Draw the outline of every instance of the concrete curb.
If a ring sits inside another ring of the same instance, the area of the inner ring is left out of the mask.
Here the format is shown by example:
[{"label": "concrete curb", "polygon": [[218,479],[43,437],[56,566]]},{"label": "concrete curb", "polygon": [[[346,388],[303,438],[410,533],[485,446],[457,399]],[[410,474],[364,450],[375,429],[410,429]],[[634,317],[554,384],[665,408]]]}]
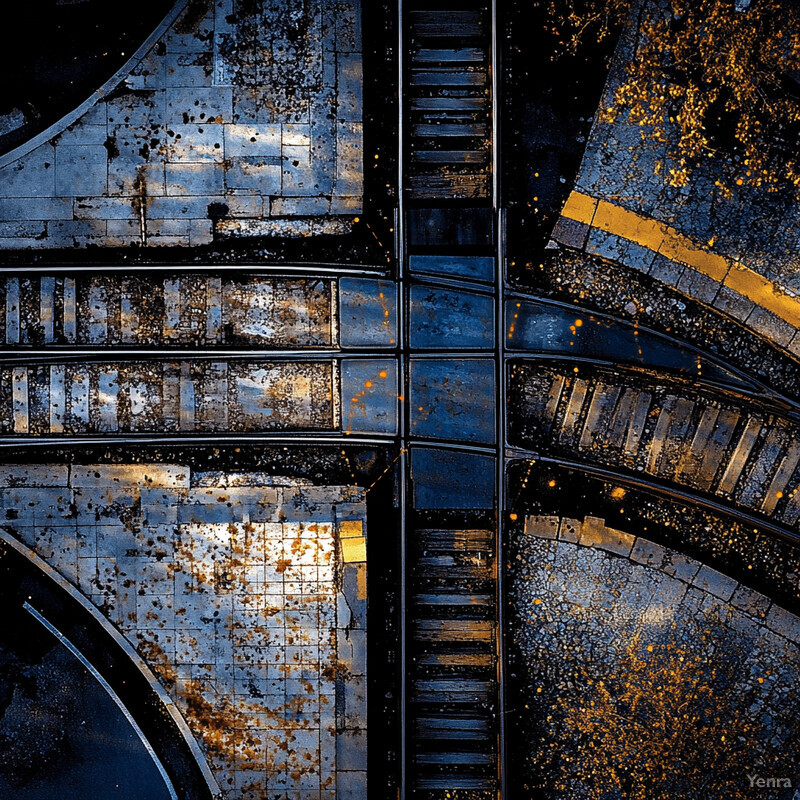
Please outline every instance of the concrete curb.
[{"label": "concrete curb", "polygon": [[176,0],[174,6],[131,57],[106,82],[81,104],[46,129],[4,155],[0,157],[0,169],[12,164],[47,142],[75,123],[95,105],[114,90],[131,73],[134,68],[175,21],[188,4],[190,0]]},{"label": "concrete curb", "polygon": [[635,564],[656,570],[715,597],[751,617],[760,625],[800,646],[800,617],[774,603],[770,598],[747,587],[732,578],[678,552],[643,538],[634,536],[606,526],[604,519],[588,516],[583,520],[553,516],[527,516],[525,522],[525,534],[539,538],[554,540],[601,550],[613,556],[627,558]]}]

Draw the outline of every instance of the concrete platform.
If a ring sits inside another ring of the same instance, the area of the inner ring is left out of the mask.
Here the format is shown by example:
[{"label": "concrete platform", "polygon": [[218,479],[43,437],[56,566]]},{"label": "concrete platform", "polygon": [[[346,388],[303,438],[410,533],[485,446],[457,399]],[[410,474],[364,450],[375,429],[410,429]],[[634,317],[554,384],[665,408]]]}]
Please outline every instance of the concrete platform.
[{"label": "concrete platform", "polygon": [[249,12],[236,14],[232,0],[192,2],[130,68],[116,86],[82,104],[80,116],[0,158],[0,249],[38,249],[96,246],[197,246],[222,238],[347,232],[353,217],[361,212],[363,187],[360,0],[315,0],[301,8],[286,0],[259,0]]},{"label": "concrete platform", "polygon": [[366,789],[366,507],[363,489],[343,486],[314,487],[251,473],[194,473],[179,465],[143,465],[33,466],[0,468],[3,508],[19,510],[7,529],[84,593],[135,647],[173,698],[199,741],[226,799],[251,800],[268,796],[306,800],[364,797]]}]

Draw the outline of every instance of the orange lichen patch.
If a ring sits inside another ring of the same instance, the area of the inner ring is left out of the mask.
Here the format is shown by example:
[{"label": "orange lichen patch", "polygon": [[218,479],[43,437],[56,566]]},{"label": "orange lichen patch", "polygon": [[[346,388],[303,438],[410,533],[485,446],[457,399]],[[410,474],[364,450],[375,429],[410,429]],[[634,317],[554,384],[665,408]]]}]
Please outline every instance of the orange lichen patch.
[{"label": "orange lichen patch", "polygon": [[200,734],[204,746],[215,761],[232,762],[232,754],[242,729],[246,727],[246,717],[223,697],[216,698],[214,705],[204,697],[200,681],[190,681],[188,687],[178,695],[183,710],[192,728]]},{"label": "orange lichen patch", "polygon": [[351,674],[349,669],[345,663],[334,657],[330,659],[329,663],[324,666],[321,673],[322,677],[332,683],[338,680],[346,680],[350,678]]},{"label": "orange lichen patch", "polygon": [[659,642],[644,646],[637,634],[621,650],[617,661],[581,665],[571,676],[575,689],[560,696],[549,696],[549,708],[540,709],[550,723],[548,737],[534,757],[540,768],[552,771],[554,789],[563,790],[572,780],[590,789],[585,796],[597,799],[618,793],[630,800],[649,800],[653,797],[693,796],[696,786],[706,786],[710,794],[745,800],[752,795],[739,779],[743,765],[749,764],[764,733],[758,718],[747,711],[756,689],[732,704],[730,690],[741,677],[751,650],[746,644],[728,644],[720,651],[721,639],[710,629],[692,628],[691,635],[676,625],[664,632]]},{"label": "orange lichen patch", "polygon": [[136,648],[138,653],[146,661],[156,674],[164,687],[169,690],[174,686],[177,680],[177,673],[171,660],[158,643],[148,639],[140,638]]},{"label": "orange lichen patch", "polygon": [[671,0],[663,5],[654,4],[634,14],[632,0],[591,0],[581,5],[551,1],[548,6],[553,29],[563,50],[574,53],[583,41],[605,38],[626,22],[636,24],[636,49],[608,106],[601,109],[600,120],[611,124],[624,112],[630,124],[639,126],[642,139],[666,143],[669,163],[661,163],[657,170],[674,186],[688,185],[694,171],[710,161],[720,196],[729,197],[742,186],[776,192],[784,187],[800,189],[800,171],[796,151],[785,146],[785,132],[800,123],[800,102],[792,93],[782,92],[773,100],[773,91],[783,77],[800,69],[800,13],[795,5],[774,0],[740,4],[714,0]]}]

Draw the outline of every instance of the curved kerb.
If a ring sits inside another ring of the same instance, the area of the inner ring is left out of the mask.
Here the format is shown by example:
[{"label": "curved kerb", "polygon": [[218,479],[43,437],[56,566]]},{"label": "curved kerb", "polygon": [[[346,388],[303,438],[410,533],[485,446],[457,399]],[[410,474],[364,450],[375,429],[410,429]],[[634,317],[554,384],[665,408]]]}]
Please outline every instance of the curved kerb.
[{"label": "curved kerb", "polygon": [[0,169],[13,163],[49,141],[75,123],[95,105],[114,90],[131,72],[163,34],[175,21],[188,4],[190,0],[177,0],[171,10],[134,53],[106,82],[81,104],[37,135],[0,157]]},{"label": "curved kerb", "polygon": [[138,670],[158,697],[180,733],[185,744],[196,763],[211,796],[215,798],[221,797],[221,790],[209,767],[198,743],[177,707],[150,669],[133,647],[84,595],[33,551],[6,531],[0,529],[0,542],[10,547],[61,588],[87,612],[104,630]]}]

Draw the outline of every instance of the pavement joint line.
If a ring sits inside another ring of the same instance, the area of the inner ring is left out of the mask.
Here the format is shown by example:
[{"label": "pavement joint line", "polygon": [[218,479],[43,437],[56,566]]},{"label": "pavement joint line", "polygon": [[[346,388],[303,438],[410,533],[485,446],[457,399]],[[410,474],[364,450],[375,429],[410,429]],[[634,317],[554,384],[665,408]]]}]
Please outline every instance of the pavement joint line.
[{"label": "pavement joint line", "polygon": [[681,263],[754,303],[795,327],[800,326],[800,299],[787,293],[774,283],[738,261],[708,251],[677,230],[660,222],[628,210],[622,207],[574,190],[562,209],[561,216],[611,234],[662,255],[674,262]]}]

